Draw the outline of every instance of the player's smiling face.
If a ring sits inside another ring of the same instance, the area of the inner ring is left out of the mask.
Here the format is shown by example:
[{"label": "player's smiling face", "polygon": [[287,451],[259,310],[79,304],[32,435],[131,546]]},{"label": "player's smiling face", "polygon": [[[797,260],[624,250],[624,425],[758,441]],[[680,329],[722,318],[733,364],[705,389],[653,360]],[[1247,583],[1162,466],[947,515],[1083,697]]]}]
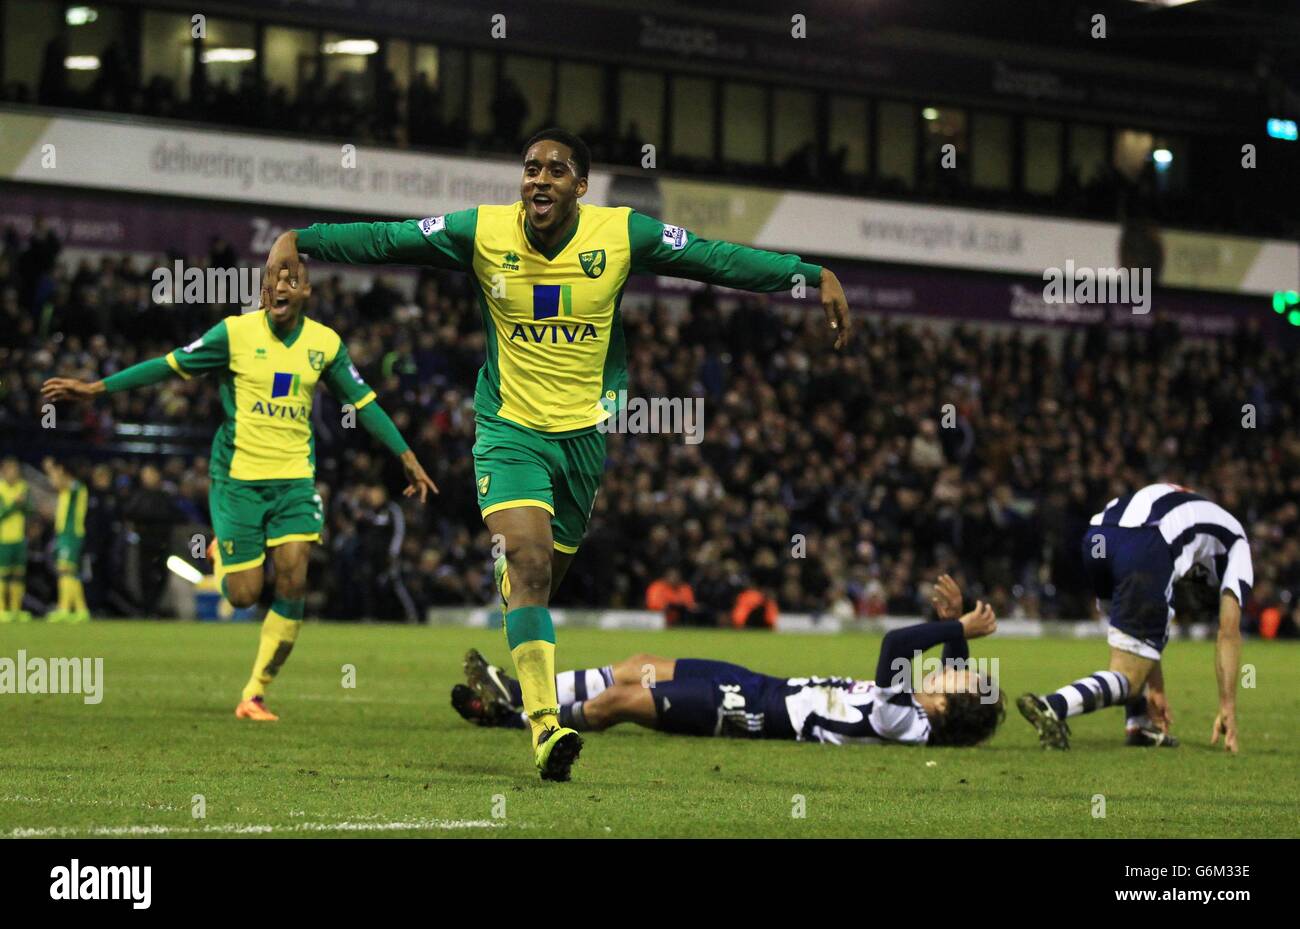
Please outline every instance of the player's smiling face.
[{"label": "player's smiling face", "polygon": [[536,231],[544,234],[564,227],[577,208],[577,200],[587,192],[587,179],[578,177],[572,151],[568,146],[553,140],[542,140],[531,146],[525,155],[521,194],[529,224]]}]

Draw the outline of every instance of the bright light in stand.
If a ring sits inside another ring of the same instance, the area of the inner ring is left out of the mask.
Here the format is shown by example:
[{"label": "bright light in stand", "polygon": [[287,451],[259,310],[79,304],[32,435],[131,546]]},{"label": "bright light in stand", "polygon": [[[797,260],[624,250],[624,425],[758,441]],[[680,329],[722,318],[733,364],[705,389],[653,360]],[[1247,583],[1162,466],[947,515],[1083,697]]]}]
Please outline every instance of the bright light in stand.
[{"label": "bright light in stand", "polygon": [[938,110],[932,107],[927,107],[922,110],[922,118],[928,121],[933,121],[938,119],[939,115]]},{"label": "bright light in stand", "polygon": [[322,45],[322,51],[326,54],[369,55],[377,54],[379,47],[375,40],[365,39],[348,39],[335,42],[327,42]]},{"label": "bright light in stand", "polygon": [[100,60],[98,56],[90,55],[83,55],[79,56],[67,56],[64,63],[67,70],[82,71],[92,71],[100,69]]},{"label": "bright light in stand", "polygon": [[1171,164],[1173,160],[1173,154],[1167,149],[1155,149],[1152,153],[1151,157],[1158,167],[1164,168]]},{"label": "bright light in stand", "polygon": [[199,583],[203,577],[202,573],[196,568],[178,556],[173,555],[168,557],[166,565],[173,573],[185,580],[193,584]]},{"label": "bright light in stand", "polygon": [[251,48],[240,48],[227,47],[205,50],[201,56],[201,60],[205,63],[240,62],[253,61],[256,57],[256,51]]},{"label": "bright light in stand", "polygon": [[68,8],[65,15],[65,21],[68,25],[77,26],[88,24],[97,21],[98,17],[97,11],[93,8],[85,6],[74,6]]}]

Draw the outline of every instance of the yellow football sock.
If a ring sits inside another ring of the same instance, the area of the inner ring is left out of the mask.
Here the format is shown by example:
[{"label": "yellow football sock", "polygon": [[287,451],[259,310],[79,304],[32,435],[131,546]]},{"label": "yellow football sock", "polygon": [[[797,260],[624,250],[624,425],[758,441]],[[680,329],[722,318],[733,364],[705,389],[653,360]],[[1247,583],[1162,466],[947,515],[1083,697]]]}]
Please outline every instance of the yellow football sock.
[{"label": "yellow football sock", "polygon": [[60,575],[58,578],[57,610],[63,612],[70,612],[72,600],[71,587],[72,578],[66,575]]},{"label": "yellow football sock", "polygon": [[506,616],[506,632],[516,673],[522,691],[524,711],[529,720],[534,747],[540,735],[546,728],[559,726],[558,714],[559,708],[555,680],[555,648],[553,622],[547,607],[533,606],[511,610]]},{"label": "yellow football sock", "polygon": [[88,613],[83,584],[79,578],[73,577],[69,577],[69,589],[70,609],[75,613]]},{"label": "yellow football sock", "polygon": [[9,580],[7,592],[8,594],[8,608],[16,612],[21,611],[25,593],[25,579]]},{"label": "yellow football sock", "polygon": [[251,675],[243,691],[242,699],[246,700],[265,695],[265,691],[291,653],[302,624],[303,600],[287,601],[276,598],[262,625],[258,651]]}]

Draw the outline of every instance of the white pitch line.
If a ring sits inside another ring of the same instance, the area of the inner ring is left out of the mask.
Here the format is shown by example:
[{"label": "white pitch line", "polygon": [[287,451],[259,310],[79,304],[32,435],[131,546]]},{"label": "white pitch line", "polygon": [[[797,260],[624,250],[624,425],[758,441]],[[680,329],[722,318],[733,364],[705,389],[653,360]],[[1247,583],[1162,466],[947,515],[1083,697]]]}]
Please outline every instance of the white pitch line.
[{"label": "white pitch line", "polygon": [[95,826],[83,828],[69,827],[20,827],[12,829],[9,834],[12,838],[83,836],[147,836],[231,834],[235,835],[316,832],[380,832],[426,830],[449,830],[502,827],[506,824],[498,820],[454,820],[430,819],[404,822],[366,822],[346,821],[335,823],[300,823],[284,826],[265,824],[245,824],[207,825],[195,827],[155,825],[147,826]]},{"label": "white pitch line", "polygon": [[21,795],[5,795],[0,797],[0,803],[50,804],[65,805],[91,806],[139,807],[144,809],[166,811],[175,811],[180,808],[169,804],[139,803],[126,803],[110,800],[55,798],[51,797],[37,797]]}]

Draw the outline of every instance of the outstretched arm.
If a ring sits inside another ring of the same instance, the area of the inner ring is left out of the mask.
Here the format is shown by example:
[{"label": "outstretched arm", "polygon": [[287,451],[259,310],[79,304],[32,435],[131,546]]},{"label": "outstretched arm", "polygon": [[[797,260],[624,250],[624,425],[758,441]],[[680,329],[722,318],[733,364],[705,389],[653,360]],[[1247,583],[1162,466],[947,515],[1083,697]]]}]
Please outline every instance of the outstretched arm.
[{"label": "outstretched arm", "polygon": [[1213,726],[1211,745],[1216,745],[1222,734],[1225,749],[1233,753],[1238,752],[1238,741],[1235,710],[1237,679],[1240,667],[1241,638],[1240,631],[1241,608],[1235,594],[1226,591],[1221,594],[1219,624],[1215,652],[1215,665],[1219,696],[1219,708]]},{"label": "outstretched arm", "polygon": [[291,285],[297,287],[300,253],[325,261],[354,264],[403,264],[438,267],[453,270],[466,270],[472,265],[474,235],[477,222],[477,209],[470,209],[420,220],[344,224],[318,223],[303,229],[287,231],[277,238],[269,254],[262,280],[262,306],[269,305],[271,283],[277,281],[280,270],[288,270]]},{"label": "outstretched arm", "polygon": [[229,366],[229,346],[224,319],[189,345],[173,350],[166,355],[150,359],[127,368],[102,380],[91,382],[70,378],[51,378],[44,383],[41,391],[43,399],[50,402],[69,400],[87,400],[103,393],[113,393],[158,383],[175,375],[188,379],[195,374]]},{"label": "outstretched arm", "polygon": [[364,382],[351,360],[345,345],[340,343],[338,352],[322,374],[322,379],[327,388],[340,402],[352,404],[363,427],[401,461],[408,480],[404,495],[408,497],[418,495],[421,503],[425,502],[429,493],[439,493],[437,486],[427,474],[391,419],[376,400],[375,392]]},{"label": "outstretched arm", "polygon": [[821,290],[821,301],[831,328],[836,334],[835,348],[847,345],[850,323],[847,303],[843,290],[834,274],[824,267],[804,262],[797,255],[772,252],[723,241],[698,238],[684,228],[666,224],[651,217],[632,211],[629,215],[629,238],[632,255],[631,271],[690,279],[728,287],[759,292],[774,292],[793,288],[800,282]]},{"label": "outstretched arm", "polygon": [[1235,753],[1239,750],[1235,714],[1237,680],[1240,670],[1241,636],[1240,630],[1241,612],[1248,600],[1253,584],[1253,564],[1248,540],[1243,536],[1237,538],[1227,552],[1227,560],[1220,583],[1219,626],[1216,640],[1215,663],[1219,697],[1219,708],[1214,723],[1211,744],[1217,744],[1219,737],[1223,736],[1225,750]]},{"label": "outstretched arm", "polygon": [[[876,683],[882,687],[891,687],[911,683],[910,672],[912,656],[942,642],[947,643],[990,635],[996,630],[996,619],[991,607],[979,600],[974,609],[956,620],[944,620],[936,622],[923,622],[892,631],[885,636],[877,664]],[[903,680],[898,680],[901,673]]]}]

